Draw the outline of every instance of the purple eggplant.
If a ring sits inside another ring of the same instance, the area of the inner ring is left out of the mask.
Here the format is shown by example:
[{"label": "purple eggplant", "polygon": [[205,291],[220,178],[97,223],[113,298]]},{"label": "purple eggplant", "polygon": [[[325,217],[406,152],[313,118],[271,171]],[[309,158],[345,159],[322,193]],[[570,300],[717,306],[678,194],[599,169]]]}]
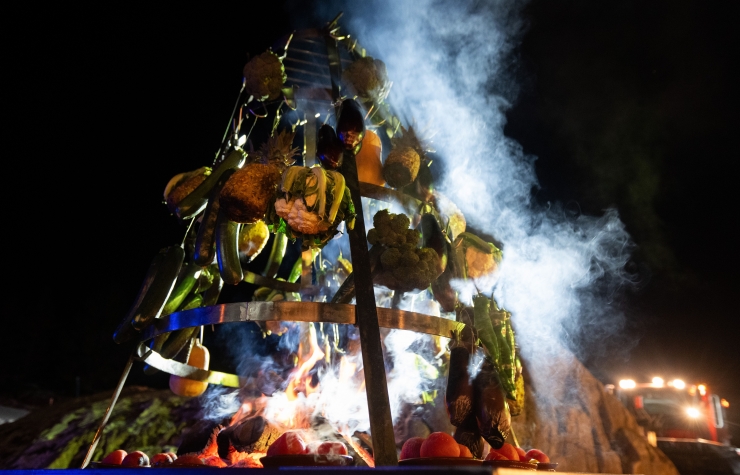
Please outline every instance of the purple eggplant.
[{"label": "purple eggplant", "polygon": [[462,345],[453,347],[450,351],[449,368],[445,400],[451,424],[458,427],[473,413],[473,401],[474,393],[472,383],[468,369],[470,361],[470,350],[466,347]]},{"label": "purple eggplant", "polygon": [[510,429],[510,417],[505,404],[506,397],[499,380],[497,371],[487,357],[482,364],[480,369],[473,382],[474,396],[474,411],[479,432],[492,448],[498,449],[503,446],[507,435]]},{"label": "purple eggplant", "polygon": [[336,129],[339,140],[343,143],[345,149],[357,153],[360,149],[362,140],[365,134],[364,114],[359,104],[353,99],[346,99],[341,103],[338,115]]},{"label": "purple eggplant", "polygon": [[318,131],[318,137],[316,147],[316,156],[322,167],[329,170],[336,170],[341,166],[343,159],[344,145],[337,135],[334,129],[329,124],[323,124]]},{"label": "purple eggplant", "polygon": [[454,439],[459,443],[467,447],[471,452],[474,458],[481,459],[483,450],[483,440],[479,431],[475,416],[472,412],[469,417],[456,429],[453,435]]}]

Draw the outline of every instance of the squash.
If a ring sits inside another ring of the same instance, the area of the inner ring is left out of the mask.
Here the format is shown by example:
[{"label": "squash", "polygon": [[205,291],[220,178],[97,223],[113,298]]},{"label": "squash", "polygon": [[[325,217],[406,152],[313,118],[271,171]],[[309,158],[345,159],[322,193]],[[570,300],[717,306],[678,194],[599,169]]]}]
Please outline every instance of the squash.
[{"label": "squash", "polygon": [[358,178],[360,182],[370,183],[379,186],[384,187],[386,184],[382,171],[383,167],[381,162],[382,150],[382,143],[377,134],[370,130],[367,130],[362,141],[362,145],[359,151],[356,155],[356,163],[358,174]]},{"label": "squash", "polygon": [[[177,395],[185,397],[194,397],[202,395],[208,386],[208,382],[203,382],[181,377],[171,374],[169,382],[170,389]],[[191,351],[187,364],[205,370],[209,369],[210,357],[208,349],[202,345],[199,339],[197,339]]]}]

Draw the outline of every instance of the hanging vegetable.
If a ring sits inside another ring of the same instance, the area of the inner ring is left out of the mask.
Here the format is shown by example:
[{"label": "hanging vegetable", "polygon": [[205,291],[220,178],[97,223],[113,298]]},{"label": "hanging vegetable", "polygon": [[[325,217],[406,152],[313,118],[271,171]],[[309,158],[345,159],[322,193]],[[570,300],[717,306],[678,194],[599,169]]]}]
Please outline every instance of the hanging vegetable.
[{"label": "hanging vegetable", "polygon": [[392,148],[383,166],[383,175],[386,181],[391,187],[400,188],[407,186],[416,180],[422,162],[426,166],[428,162],[426,154],[432,151],[427,144],[418,137],[412,125],[407,129],[401,126],[401,135],[392,139]]},{"label": "hanging vegetable", "polygon": [[287,78],[281,58],[269,50],[251,59],[244,67],[243,72],[245,84],[245,92],[250,95],[256,100],[261,101],[272,100],[276,99],[281,95],[283,86]]},{"label": "hanging vegetable", "polygon": [[285,233],[291,239],[302,238],[302,245],[304,249],[323,247],[329,240],[337,234],[339,225],[344,221],[349,229],[354,227],[355,209],[349,191],[346,187],[344,177],[338,172],[316,167],[311,168],[295,166],[287,169],[283,175],[278,192],[279,198],[274,202],[274,206],[267,218],[267,222],[273,226],[273,231]]},{"label": "hanging vegetable", "polygon": [[[204,393],[208,386],[208,382],[198,381],[174,375],[171,375],[169,382],[170,389],[177,395],[185,397],[194,397],[199,396]],[[209,370],[210,354],[207,348],[201,344],[200,340],[196,340],[191,350],[187,363],[190,366],[206,370]]]},{"label": "hanging vegetable", "polygon": [[229,220],[240,223],[253,223],[264,218],[265,214],[274,202],[275,194],[284,170],[295,162],[294,158],[299,149],[292,147],[295,132],[284,130],[269,138],[267,142],[263,144],[253,161],[234,173],[224,186],[220,194],[220,207]]},{"label": "hanging vegetable", "polygon": [[346,86],[352,93],[358,95],[364,102],[371,101],[382,102],[388,94],[391,85],[388,79],[386,69],[385,63],[381,60],[366,56],[357,59],[342,72],[342,79]]}]

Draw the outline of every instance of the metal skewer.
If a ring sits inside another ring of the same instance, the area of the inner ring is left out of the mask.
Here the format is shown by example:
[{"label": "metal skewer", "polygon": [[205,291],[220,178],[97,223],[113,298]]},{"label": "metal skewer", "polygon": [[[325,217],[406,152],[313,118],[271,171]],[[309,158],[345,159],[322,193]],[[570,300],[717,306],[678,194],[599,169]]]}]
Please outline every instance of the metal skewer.
[{"label": "metal skewer", "polygon": [[134,349],[125,366],[122,374],[114,391],[109,405],[98,429],[94,437],[83,461],[80,468],[82,469],[86,468],[90,461],[100,439],[103,431],[108,421],[126,380],[130,372],[136,353]]}]

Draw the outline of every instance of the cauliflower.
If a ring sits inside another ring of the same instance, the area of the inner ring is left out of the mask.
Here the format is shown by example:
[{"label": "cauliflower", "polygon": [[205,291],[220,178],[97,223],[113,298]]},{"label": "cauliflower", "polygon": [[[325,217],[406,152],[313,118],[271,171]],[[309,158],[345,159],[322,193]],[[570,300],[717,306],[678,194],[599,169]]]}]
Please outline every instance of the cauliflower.
[{"label": "cauliflower", "polygon": [[373,221],[375,228],[368,230],[368,242],[381,250],[379,259],[381,271],[375,278],[375,283],[385,286],[393,290],[405,292],[424,289],[430,286],[432,281],[438,277],[439,255],[432,248],[418,248],[420,234],[417,230],[409,229],[410,221],[405,214],[391,214],[386,210],[382,210],[375,214]]},{"label": "cauliflower", "polygon": [[246,92],[254,97],[257,101],[273,100],[279,97],[282,92],[282,88],[287,78],[282,61],[276,54],[269,50],[251,59],[245,66],[243,71]]},{"label": "cauliflower", "polygon": [[275,201],[275,210],[278,216],[284,219],[289,226],[295,231],[305,234],[313,235],[318,234],[329,229],[329,223],[324,221],[316,214],[308,210],[303,200],[294,198],[287,201],[284,197]]}]

